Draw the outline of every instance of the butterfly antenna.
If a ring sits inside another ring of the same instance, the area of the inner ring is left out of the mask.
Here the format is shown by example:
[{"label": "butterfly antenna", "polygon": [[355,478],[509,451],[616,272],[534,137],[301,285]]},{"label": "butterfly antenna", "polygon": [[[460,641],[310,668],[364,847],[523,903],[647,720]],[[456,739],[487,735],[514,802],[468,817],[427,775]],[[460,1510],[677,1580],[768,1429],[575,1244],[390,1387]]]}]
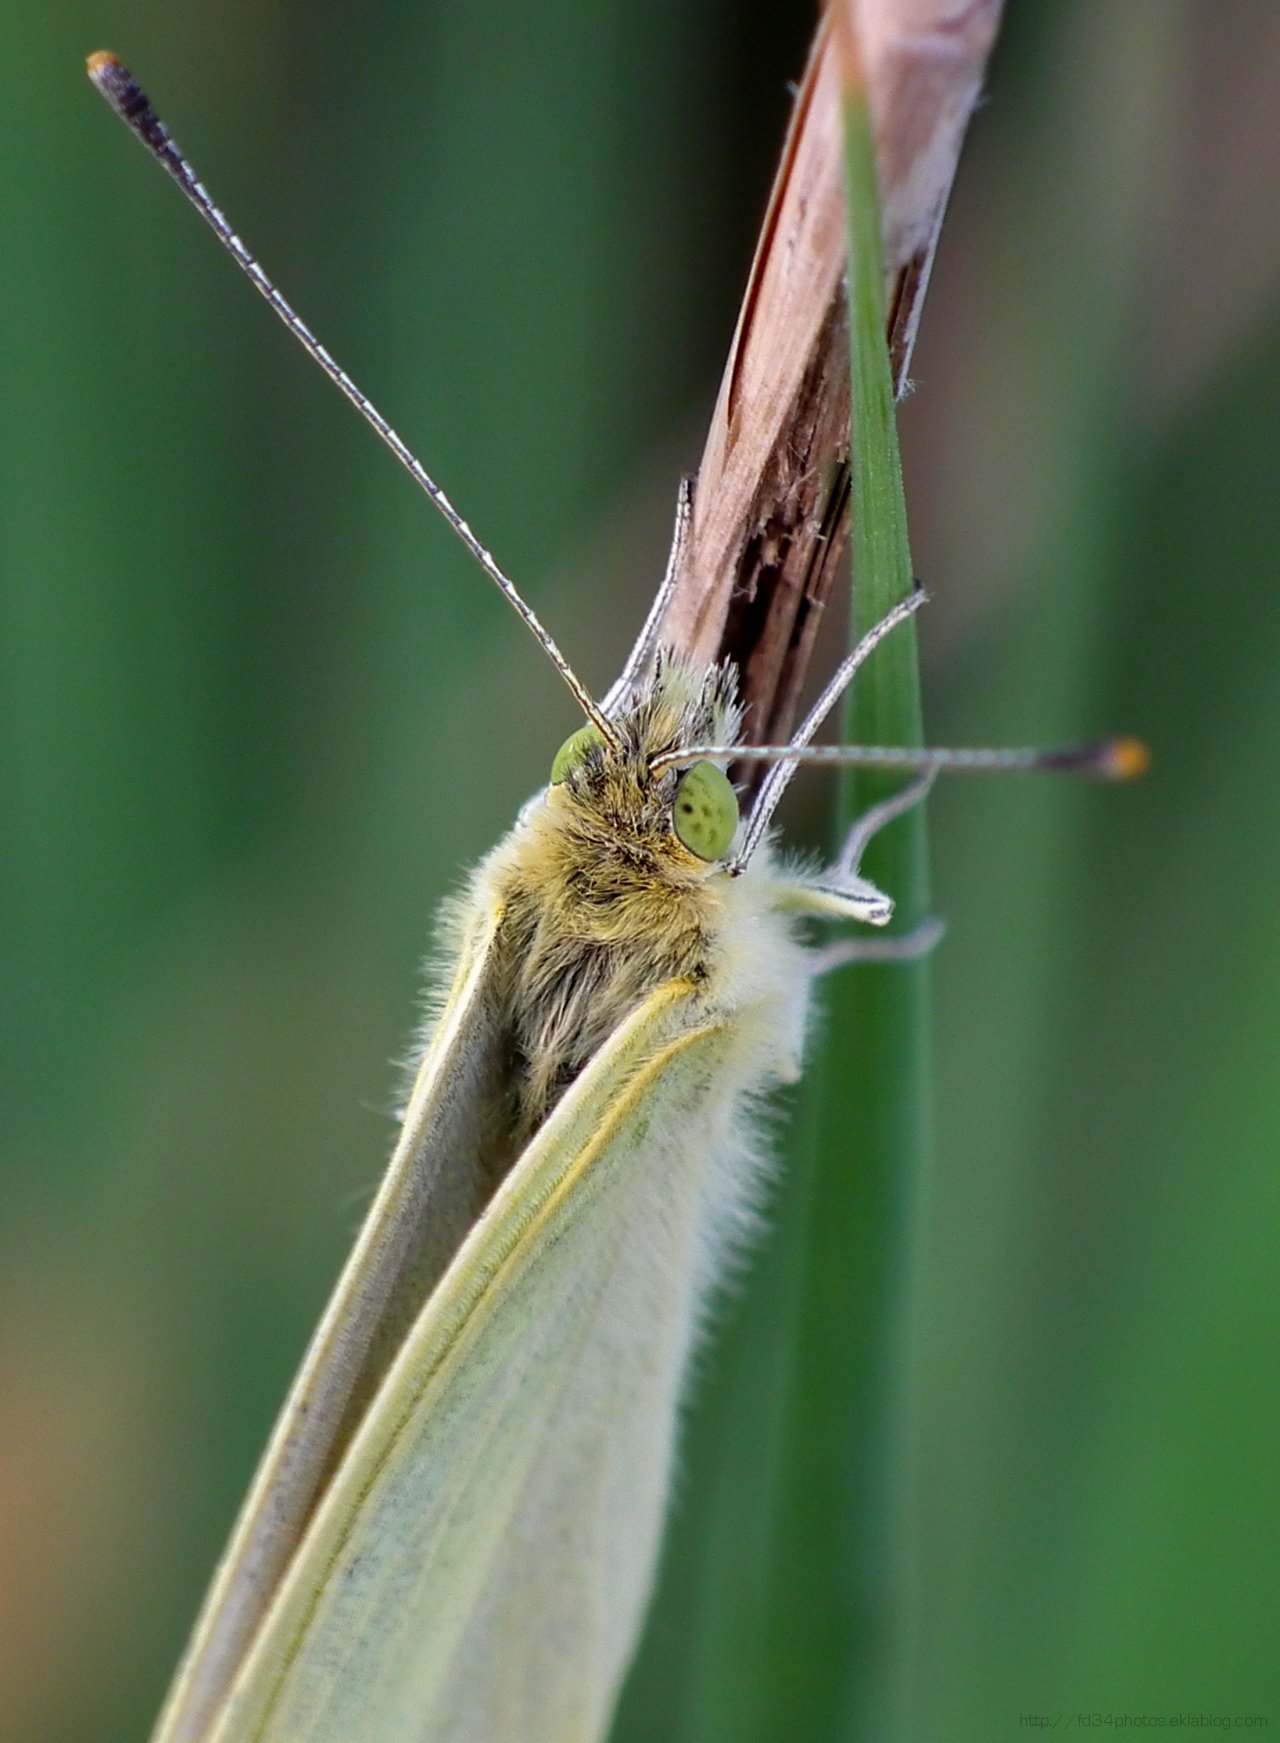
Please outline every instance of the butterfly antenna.
[{"label": "butterfly antenna", "polygon": [[[796,731],[788,748],[797,752],[808,744],[848,688],[856,673],[885,638],[897,627],[908,620],[926,601],[926,594],[917,584],[913,592],[894,606],[864,634],[843,661]],[[795,771],[797,757],[776,760],[763,782],[749,820],[743,842],[733,863],[738,871],[751,856],[762,837]]]},{"label": "butterfly antenna", "polygon": [[143,89],[114,54],[99,51],[88,58],[87,71],[93,84],[175,182],[292,335],[365,420],[435,506],[467,550],[527,625],[594,726],[610,745],[619,743],[616,729],[579,679],[539,618],[435,481],[369,398],[358,387],[290,305],[236,233],[164,126]]},{"label": "butterfly antenna", "polygon": [[727,867],[734,876],[742,872],[762,837],[787,784],[798,765],[810,763],[916,773],[931,778],[941,772],[1058,772],[1124,782],[1142,777],[1150,763],[1150,751],[1143,741],[1127,736],[1062,747],[994,748],[899,747],[876,745],[814,745],[810,741],[862,665],[886,637],[926,602],[924,592],[918,587],[866,632],[838,669],[787,745],[685,745],[652,758],[649,766],[653,773],[697,760],[748,761],[773,765],[761,788],[739,849]]},{"label": "butterfly antenna", "polygon": [[1055,772],[1119,782],[1134,780],[1145,774],[1150,764],[1150,748],[1140,739],[1122,736],[1068,746],[999,748],[906,747],[875,745],[691,745],[654,759],[654,766],[671,766],[691,760],[751,761],[787,765],[811,764],[923,773]]}]

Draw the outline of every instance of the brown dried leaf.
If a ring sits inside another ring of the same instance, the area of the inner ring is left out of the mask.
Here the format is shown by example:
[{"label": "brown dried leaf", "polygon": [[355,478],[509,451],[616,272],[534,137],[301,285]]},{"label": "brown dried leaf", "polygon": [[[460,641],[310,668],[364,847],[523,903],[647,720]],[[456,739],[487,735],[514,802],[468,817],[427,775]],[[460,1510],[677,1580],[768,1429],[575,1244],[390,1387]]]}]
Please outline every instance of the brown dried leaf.
[{"label": "brown dried leaf", "polygon": [[772,190],[699,472],[691,533],[662,638],[708,659],[731,657],[739,671],[750,739],[771,742],[789,734],[826,599],[843,566],[848,527],[848,363],[844,290],[845,236],[841,86],[865,79],[875,120],[884,222],[889,340],[897,390],[904,386],[933,255],[965,132],[999,22],[1002,0],[837,0],[817,29]]}]

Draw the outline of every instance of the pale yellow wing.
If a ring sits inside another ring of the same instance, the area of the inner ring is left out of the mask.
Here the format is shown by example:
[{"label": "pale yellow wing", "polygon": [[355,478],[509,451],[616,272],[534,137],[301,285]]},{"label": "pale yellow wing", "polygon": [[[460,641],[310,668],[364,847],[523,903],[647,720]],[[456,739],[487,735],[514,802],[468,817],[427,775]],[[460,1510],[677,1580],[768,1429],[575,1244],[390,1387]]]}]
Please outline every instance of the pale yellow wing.
[{"label": "pale yellow wing", "polygon": [[388,1170],[282,1410],[154,1735],[153,1743],[202,1743],[328,1481],[419,1310],[456,1251],[505,1159],[492,1154],[501,1145],[492,1111],[504,1106],[505,1069],[497,981],[501,950],[499,913],[479,912],[462,948],[455,978],[418,1075]]},{"label": "pale yellow wing", "polygon": [[713,1153],[731,1139],[722,1067],[733,1036],[724,1025],[694,1022],[691,988],[675,982],[651,996],[585,1069],[512,1169],[416,1323],[309,1527],[213,1735],[223,1743],[584,1743],[602,1736],[644,1612],[667,1492],[679,1389],[694,1318],[700,1219]]}]

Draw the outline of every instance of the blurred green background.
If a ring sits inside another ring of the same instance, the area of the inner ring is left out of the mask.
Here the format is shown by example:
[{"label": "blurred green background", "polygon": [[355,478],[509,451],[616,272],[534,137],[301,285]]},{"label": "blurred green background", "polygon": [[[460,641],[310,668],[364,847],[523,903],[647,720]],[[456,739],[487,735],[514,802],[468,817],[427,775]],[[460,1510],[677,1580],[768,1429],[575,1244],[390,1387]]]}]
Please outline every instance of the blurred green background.
[{"label": "blurred green background", "polygon": [[[662,564],[677,473],[695,462],[812,14],[780,0],[288,4],[283,0],[70,0],[7,11],[0,257],[4,1035],[0,1184],[0,1737],[26,1743],[143,1737],[287,1380],[381,1166],[433,908],[541,780],[574,710],[520,629],[389,460],[301,357],[81,77],[84,52],[109,45],[134,65],[252,246],[444,482],[598,688],[611,678]],[[1153,741],[1155,772],[1134,791],[957,781],[932,801],[935,893],[951,932],[937,958],[936,1157],[910,1196],[910,1251],[894,1282],[892,1383],[876,1405],[877,1481],[845,1484],[873,1552],[849,1567],[843,1611],[795,1555],[769,1592],[736,1578],[743,1551],[769,1523],[769,1387],[750,1330],[779,1294],[848,1261],[835,1227],[773,1245],[706,1360],[658,1607],[619,1719],[618,1739],[1001,1739],[1073,1713],[1279,1717],[1280,926],[1273,894],[1280,811],[1269,790],[1280,715],[1280,132],[1280,10],[1262,0],[1021,0],[1012,10],[948,220],[903,421],[915,561],[936,599],[923,626],[928,730],[937,741],[1022,742],[1130,729]],[[793,835],[822,838],[824,785],[797,781]],[[790,1445],[791,1476],[822,1467],[825,1448]],[[797,1652],[756,1651],[780,1612]],[[778,1220],[804,1222],[782,1186]]]}]

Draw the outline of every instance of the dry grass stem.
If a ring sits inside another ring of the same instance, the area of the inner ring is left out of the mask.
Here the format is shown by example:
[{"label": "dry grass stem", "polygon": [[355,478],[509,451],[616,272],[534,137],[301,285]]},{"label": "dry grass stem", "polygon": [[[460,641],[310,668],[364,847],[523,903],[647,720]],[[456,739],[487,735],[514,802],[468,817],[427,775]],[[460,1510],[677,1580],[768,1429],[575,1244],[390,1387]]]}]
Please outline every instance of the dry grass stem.
[{"label": "dry grass stem", "polygon": [[819,26],[797,96],[701,463],[685,565],[664,626],[666,638],[707,658],[730,656],[740,668],[750,736],[759,743],[788,737],[826,599],[843,566],[848,527],[848,345],[844,290],[845,238],[841,88],[864,76],[874,118],[883,211],[889,339],[897,392],[906,380],[925,288],[968,120],[974,108],[1000,17],[1002,0],[841,0]]}]

